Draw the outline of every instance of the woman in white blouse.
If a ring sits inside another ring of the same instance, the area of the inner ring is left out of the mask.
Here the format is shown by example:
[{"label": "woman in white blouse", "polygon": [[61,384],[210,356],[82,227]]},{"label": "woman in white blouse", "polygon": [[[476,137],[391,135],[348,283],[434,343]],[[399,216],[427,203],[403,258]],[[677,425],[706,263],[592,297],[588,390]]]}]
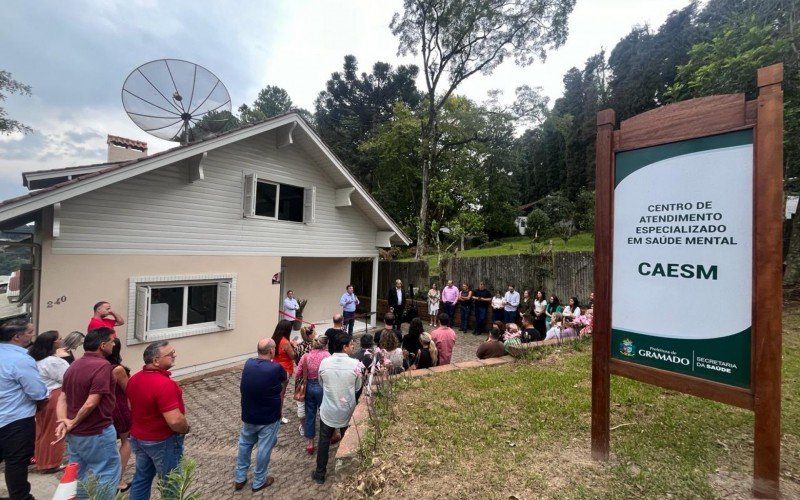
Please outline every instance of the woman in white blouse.
[{"label": "woman in white blouse", "polygon": [[56,351],[61,347],[62,341],[58,331],[48,331],[38,335],[28,352],[36,361],[40,375],[49,392],[49,400],[46,406],[36,411],[36,436],[34,456],[37,470],[43,473],[57,472],[62,469],[62,462],[65,447],[64,440],[51,445],[57,423],[56,409],[62,386],[64,374],[69,366],[69,362],[55,355]]},{"label": "woman in white blouse", "polygon": [[581,311],[577,297],[573,296],[569,300],[567,307],[566,306],[562,313],[565,321],[571,322],[577,317],[581,315]]}]

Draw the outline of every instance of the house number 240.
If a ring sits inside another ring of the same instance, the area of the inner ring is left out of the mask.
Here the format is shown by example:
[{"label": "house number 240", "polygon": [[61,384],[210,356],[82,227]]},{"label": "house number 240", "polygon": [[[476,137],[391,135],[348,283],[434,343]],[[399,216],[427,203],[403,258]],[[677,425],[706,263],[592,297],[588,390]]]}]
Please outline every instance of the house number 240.
[{"label": "house number 240", "polygon": [[54,301],[47,301],[47,308],[51,308],[55,305],[58,305],[67,301],[67,297],[65,295],[58,298]]}]

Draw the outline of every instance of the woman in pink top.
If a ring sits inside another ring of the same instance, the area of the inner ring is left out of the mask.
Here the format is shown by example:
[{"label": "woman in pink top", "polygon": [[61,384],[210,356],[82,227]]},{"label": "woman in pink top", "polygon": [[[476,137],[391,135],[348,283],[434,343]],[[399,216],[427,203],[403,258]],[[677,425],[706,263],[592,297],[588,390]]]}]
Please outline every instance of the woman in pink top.
[{"label": "woman in pink top", "polygon": [[322,360],[330,356],[327,346],[329,340],[324,336],[314,338],[312,350],[302,356],[295,371],[295,377],[299,378],[305,376],[307,380],[305,400],[305,420],[300,432],[308,439],[306,450],[310,456],[315,452],[314,442],[317,413],[323,399],[323,390],[319,382],[319,367]]}]

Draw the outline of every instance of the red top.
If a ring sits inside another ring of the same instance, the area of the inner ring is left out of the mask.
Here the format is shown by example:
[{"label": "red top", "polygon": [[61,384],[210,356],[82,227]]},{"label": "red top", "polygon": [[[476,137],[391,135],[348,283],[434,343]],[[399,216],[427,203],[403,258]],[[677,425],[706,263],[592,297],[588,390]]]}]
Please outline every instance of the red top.
[{"label": "red top", "polygon": [[456,335],[454,330],[446,326],[441,326],[431,332],[431,337],[436,346],[438,353],[438,364],[443,365],[450,364],[454,345],[456,340]]},{"label": "red top", "polygon": [[114,319],[100,318],[92,317],[89,322],[87,329],[87,333],[92,330],[103,327],[110,328],[113,333],[112,338],[116,338],[116,330],[115,332],[116,320]]},{"label": "red top", "polygon": [[291,376],[294,366],[293,359],[288,356],[284,350],[287,342],[290,341],[282,337],[279,344],[274,357],[273,361],[281,365],[286,371],[288,376]]},{"label": "red top", "polygon": [[112,416],[115,406],[115,381],[112,373],[113,367],[100,352],[85,352],[83,356],[72,363],[65,372],[62,389],[66,396],[67,402],[67,418],[73,419],[91,394],[97,394],[101,395],[100,401],[97,407],[91,412],[71,432],[71,434],[79,436],[87,436],[98,435],[107,427],[112,424]]},{"label": "red top", "polygon": [[178,408],[185,415],[185,409],[180,386],[170,378],[171,372],[164,370],[145,367],[141,371],[133,375],[129,380],[126,391],[130,405],[133,424],[130,433],[135,438],[147,441],[162,441],[174,434],[162,414]]}]

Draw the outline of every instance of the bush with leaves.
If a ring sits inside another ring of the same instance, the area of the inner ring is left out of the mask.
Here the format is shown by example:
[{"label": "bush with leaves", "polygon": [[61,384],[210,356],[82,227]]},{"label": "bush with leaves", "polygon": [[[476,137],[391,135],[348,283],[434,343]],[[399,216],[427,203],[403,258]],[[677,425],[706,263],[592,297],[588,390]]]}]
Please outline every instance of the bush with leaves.
[{"label": "bush with leaves", "polygon": [[541,209],[535,209],[527,216],[527,227],[526,231],[528,236],[534,241],[539,241],[551,235],[552,227],[552,223],[549,216]]}]

